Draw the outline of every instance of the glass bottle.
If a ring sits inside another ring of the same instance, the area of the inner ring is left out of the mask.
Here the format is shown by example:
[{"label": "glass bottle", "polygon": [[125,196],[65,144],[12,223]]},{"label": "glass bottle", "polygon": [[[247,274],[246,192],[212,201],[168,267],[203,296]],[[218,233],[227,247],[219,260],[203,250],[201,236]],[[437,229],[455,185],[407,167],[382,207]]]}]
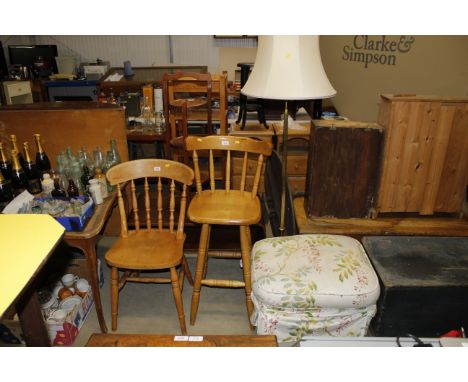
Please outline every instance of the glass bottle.
[{"label": "glass bottle", "polygon": [[75,185],[78,189],[80,195],[84,194],[84,188],[81,181],[81,178],[83,174],[82,169],[80,166],[79,162],[76,160],[72,162],[70,170],[70,174],[69,177],[71,177],[74,181]]},{"label": "glass bottle", "polygon": [[15,149],[11,150],[11,155],[13,163],[12,165],[11,180],[14,195],[16,196],[26,190],[28,185],[27,178],[25,173],[19,162],[18,154]]},{"label": "glass bottle", "polygon": [[79,192],[78,188],[75,183],[73,179],[69,179],[68,182],[68,189],[67,191],[68,197],[72,198],[73,197],[77,197],[79,196]]},{"label": "glass bottle", "polygon": [[149,98],[148,96],[145,96],[144,99],[141,116],[143,120],[142,123],[143,125],[147,126],[152,124],[152,112],[150,103]]},{"label": "glass bottle", "polygon": [[100,147],[98,145],[93,151],[94,165],[95,169],[97,168],[101,168],[104,162],[104,160],[102,152]]},{"label": "glass bottle", "polygon": [[51,195],[56,198],[59,198],[66,197],[66,191],[61,188],[59,179],[55,179],[54,182],[54,188],[51,192]]},{"label": "glass bottle", "polygon": [[3,142],[0,142],[0,169],[4,179],[9,180],[11,177],[11,171],[12,167],[11,162],[7,157],[4,150],[3,146]]},{"label": "glass bottle", "polygon": [[42,192],[41,181],[41,177],[36,165],[31,159],[29,153],[29,149],[28,142],[23,142],[23,146],[25,161],[25,173],[27,178],[28,184],[28,191],[32,194],[38,194]]},{"label": "glass bottle", "polygon": [[89,186],[89,180],[92,179],[92,174],[91,176],[89,168],[85,163],[83,166],[83,174],[81,177],[81,182],[82,184],[85,189]]},{"label": "glass bottle", "polygon": [[[16,153],[17,157],[19,161],[20,166],[24,169],[25,167],[25,161],[21,151],[19,151],[17,144],[17,140],[16,135],[12,134],[11,133],[10,137],[12,144],[12,151],[13,149]],[[12,159],[13,161],[13,158]]]},{"label": "glass bottle", "polygon": [[2,174],[2,172],[0,172],[0,213],[4,209],[9,202],[13,199],[13,194],[11,185],[11,181],[4,178]]},{"label": "glass bottle", "polygon": [[118,151],[116,141],[115,139],[111,139],[110,141],[111,151],[113,155],[114,163],[116,164],[121,163],[121,157]]},{"label": "glass bottle", "polygon": [[165,128],[164,119],[162,111],[157,111],[155,114],[155,132],[159,134],[161,134],[165,132]]},{"label": "glass bottle", "polygon": [[51,170],[51,166],[50,161],[42,146],[40,136],[40,134],[34,134],[34,138],[36,143],[37,150],[36,155],[36,165],[39,171],[43,174],[50,171]]}]

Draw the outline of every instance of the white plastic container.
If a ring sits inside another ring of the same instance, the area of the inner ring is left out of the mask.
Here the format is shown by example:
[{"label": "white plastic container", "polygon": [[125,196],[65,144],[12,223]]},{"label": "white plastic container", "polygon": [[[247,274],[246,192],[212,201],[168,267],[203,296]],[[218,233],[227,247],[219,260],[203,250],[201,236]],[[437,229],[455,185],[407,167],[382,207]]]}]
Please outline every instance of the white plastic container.
[{"label": "white plastic container", "polygon": [[54,183],[52,179],[50,178],[50,174],[46,173],[44,173],[43,178],[41,181],[41,182],[43,193],[50,197],[52,190],[54,190]]},{"label": "white plastic container", "polygon": [[100,180],[98,179],[92,179],[88,182],[90,183],[89,188],[89,190],[92,196],[93,200],[96,205],[103,204],[102,187]]}]

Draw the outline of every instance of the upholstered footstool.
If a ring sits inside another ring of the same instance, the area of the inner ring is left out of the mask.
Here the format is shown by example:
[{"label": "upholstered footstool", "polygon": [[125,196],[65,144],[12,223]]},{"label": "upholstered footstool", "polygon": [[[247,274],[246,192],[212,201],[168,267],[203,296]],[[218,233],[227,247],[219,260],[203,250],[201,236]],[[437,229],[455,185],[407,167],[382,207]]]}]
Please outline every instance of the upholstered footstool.
[{"label": "upholstered footstool", "polygon": [[376,304],[380,291],[378,278],[361,244],[350,236],[309,234],[284,237],[269,238],[256,242],[252,250],[252,298],[255,308],[250,320],[257,329],[257,334],[275,334],[279,342],[299,341],[304,335],[357,336],[365,336],[371,320],[376,312]]}]

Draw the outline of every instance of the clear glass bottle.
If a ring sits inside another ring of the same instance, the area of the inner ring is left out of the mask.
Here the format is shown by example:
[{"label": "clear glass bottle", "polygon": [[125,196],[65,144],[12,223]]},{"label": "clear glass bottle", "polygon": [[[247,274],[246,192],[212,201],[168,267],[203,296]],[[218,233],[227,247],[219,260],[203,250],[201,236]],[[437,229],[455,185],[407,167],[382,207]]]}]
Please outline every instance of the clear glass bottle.
[{"label": "clear glass bottle", "polygon": [[115,139],[111,139],[110,141],[111,153],[112,151],[114,165],[120,163],[121,163],[121,157],[119,152],[118,151],[116,141]]},{"label": "clear glass bottle", "polygon": [[94,166],[95,169],[99,168],[103,168],[102,167],[104,163],[104,158],[100,147],[98,146],[93,150]]},{"label": "clear glass bottle", "polygon": [[152,124],[152,119],[153,115],[152,110],[148,96],[145,96],[144,99],[141,116],[143,120],[142,123],[144,126],[148,126]]}]

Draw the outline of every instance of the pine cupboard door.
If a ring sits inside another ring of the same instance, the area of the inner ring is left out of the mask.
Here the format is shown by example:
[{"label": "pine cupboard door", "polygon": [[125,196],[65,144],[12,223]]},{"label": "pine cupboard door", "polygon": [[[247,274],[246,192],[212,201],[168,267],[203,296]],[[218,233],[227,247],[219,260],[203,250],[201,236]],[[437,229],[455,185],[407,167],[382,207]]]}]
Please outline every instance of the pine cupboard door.
[{"label": "pine cupboard door", "polygon": [[460,211],[468,179],[468,100],[459,100],[438,98],[412,97],[382,96],[378,123],[385,127],[385,139],[377,206],[377,212],[408,212],[431,215],[437,212],[454,213]]}]

